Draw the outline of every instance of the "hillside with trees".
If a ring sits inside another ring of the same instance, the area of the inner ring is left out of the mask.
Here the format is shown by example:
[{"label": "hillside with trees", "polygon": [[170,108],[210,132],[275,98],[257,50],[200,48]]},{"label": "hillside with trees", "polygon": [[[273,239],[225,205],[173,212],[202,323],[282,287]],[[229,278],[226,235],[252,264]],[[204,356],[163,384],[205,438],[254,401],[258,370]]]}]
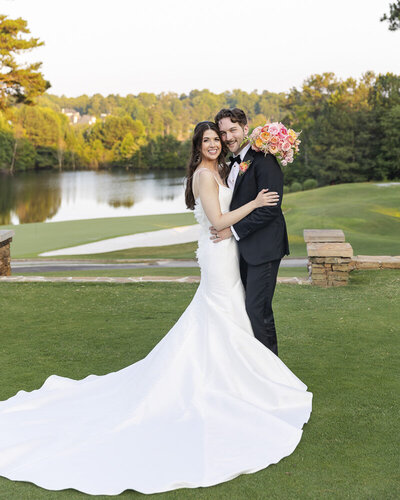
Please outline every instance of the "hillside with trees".
[{"label": "hillside with trees", "polygon": [[[265,91],[248,93],[238,90],[216,94],[206,90],[194,90],[187,95],[142,93],[137,95],[81,96],[74,98],[44,94],[36,99],[36,105],[17,104],[0,113],[0,168],[4,170],[20,170],[49,168],[68,169],[90,168],[167,169],[184,168],[188,156],[191,132],[198,121],[212,119],[221,107],[239,107],[245,110],[250,119],[250,125],[254,127],[268,120],[282,121],[296,130],[301,130],[301,154],[292,165],[286,167],[285,172],[288,183],[313,179],[320,185],[348,182],[398,178],[400,174],[400,76],[392,74],[378,75],[368,72],[358,81],[352,78],[342,81],[330,73],[310,76],[300,89],[294,88],[288,93],[275,94]],[[93,118],[93,124],[72,123],[65,113],[66,108]]]},{"label": "hillside with trees", "polygon": [[294,163],[284,168],[286,182],[294,191],[307,180],[309,186],[400,178],[400,76],[390,73],[377,75],[371,72],[366,73],[358,80],[351,78],[343,80],[330,73],[312,75],[305,80],[301,88],[292,88],[288,93],[246,92],[238,89],[217,94],[207,90],[193,90],[188,94],[163,93],[159,94],[147,93],[103,96],[99,94],[71,98],[46,93],[50,86],[40,71],[41,63],[21,65],[19,56],[43,44],[40,40],[29,36],[28,24],[22,19],[11,20],[0,14],[0,170],[11,173],[25,170],[58,169],[104,169],[121,168],[139,170],[162,169],[184,169],[189,154],[191,134],[197,121],[212,120],[218,110],[223,107],[240,107],[248,114],[251,128],[269,121],[279,121],[301,132],[301,153]]}]

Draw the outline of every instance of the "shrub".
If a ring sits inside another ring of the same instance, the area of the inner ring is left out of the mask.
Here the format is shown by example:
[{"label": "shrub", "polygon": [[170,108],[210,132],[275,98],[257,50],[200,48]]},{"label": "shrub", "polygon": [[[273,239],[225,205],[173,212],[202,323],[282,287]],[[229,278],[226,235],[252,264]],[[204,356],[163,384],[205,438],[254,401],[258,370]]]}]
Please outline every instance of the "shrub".
[{"label": "shrub", "polygon": [[318,187],[318,182],[314,179],[310,178],[312,179],[306,179],[303,183],[303,190],[307,190],[314,189]]},{"label": "shrub", "polygon": [[284,185],[283,192],[285,194],[290,193],[291,189],[290,190],[290,186],[286,185]]},{"label": "shrub", "polygon": [[300,191],[302,190],[302,186],[298,181],[297,183],[296,181],[292,183],[290,188],[291,192],[295,192]]}]

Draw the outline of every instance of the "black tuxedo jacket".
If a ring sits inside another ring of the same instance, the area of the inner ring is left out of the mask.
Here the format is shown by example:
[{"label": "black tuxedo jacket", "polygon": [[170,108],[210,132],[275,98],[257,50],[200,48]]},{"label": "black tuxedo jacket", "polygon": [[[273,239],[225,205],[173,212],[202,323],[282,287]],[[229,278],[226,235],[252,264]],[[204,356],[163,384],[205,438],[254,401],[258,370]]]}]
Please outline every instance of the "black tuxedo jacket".
[{"label": "black tuxedo jacket", "polygon": [[241,256],[248,264],[257,265],[270,261],[280,259],[285,255],[289,255],[289,248],[286,224],[281,208],[283,193],[283,174],[278,162],[272,154],[265,155],[260,152],[256,152],[250,148],[244,157],[244,161],[252,161],[245,173],[237,176],[230,207],[232,211],[254,199],[262,188],[278,192],[280,198],[278,204],[273,207],[261,207],[256,209],[247,216],[233,226],[240,239],[238,243]]}]

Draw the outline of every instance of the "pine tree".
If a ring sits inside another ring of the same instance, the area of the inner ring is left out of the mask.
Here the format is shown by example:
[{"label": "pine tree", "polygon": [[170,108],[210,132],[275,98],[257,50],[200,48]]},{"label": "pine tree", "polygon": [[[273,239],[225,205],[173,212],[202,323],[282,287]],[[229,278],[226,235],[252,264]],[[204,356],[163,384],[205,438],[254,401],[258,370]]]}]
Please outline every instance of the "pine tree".
[{"label": "pine tree", "polygon": [[27,22],[21,18],[15,19],[9,19],[4,15],[0,15],[0,110],[4,110],[16,103],[21,103],[32,104],[35,97],[42,94],[50,87],[50,83],[44,79],[43,75],[39,70],[41,66],[41,62],[23,65],[16,62],[16,56],[31,50],[44,44],[37,38],[23,38],[24,33],[29,35],[30,31],[27,27]]}]

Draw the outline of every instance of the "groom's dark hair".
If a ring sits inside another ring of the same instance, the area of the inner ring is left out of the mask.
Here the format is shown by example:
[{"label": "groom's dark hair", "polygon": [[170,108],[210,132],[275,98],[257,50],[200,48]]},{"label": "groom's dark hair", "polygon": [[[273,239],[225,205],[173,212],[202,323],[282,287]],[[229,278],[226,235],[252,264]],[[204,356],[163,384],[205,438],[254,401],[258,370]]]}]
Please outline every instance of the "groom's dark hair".
[{"label": "groom's dark hair", "polygon": [[244,111],[238,108],[233,108],[229,109],[227,108],[223,108],[216,115],[214,120],[218,127],[218,125],[220,120],[224,118],[230,118],[233,123],[238,123],[240,124],[242,128],[246,125],[247,125],[247,119],[246,115]]}]

